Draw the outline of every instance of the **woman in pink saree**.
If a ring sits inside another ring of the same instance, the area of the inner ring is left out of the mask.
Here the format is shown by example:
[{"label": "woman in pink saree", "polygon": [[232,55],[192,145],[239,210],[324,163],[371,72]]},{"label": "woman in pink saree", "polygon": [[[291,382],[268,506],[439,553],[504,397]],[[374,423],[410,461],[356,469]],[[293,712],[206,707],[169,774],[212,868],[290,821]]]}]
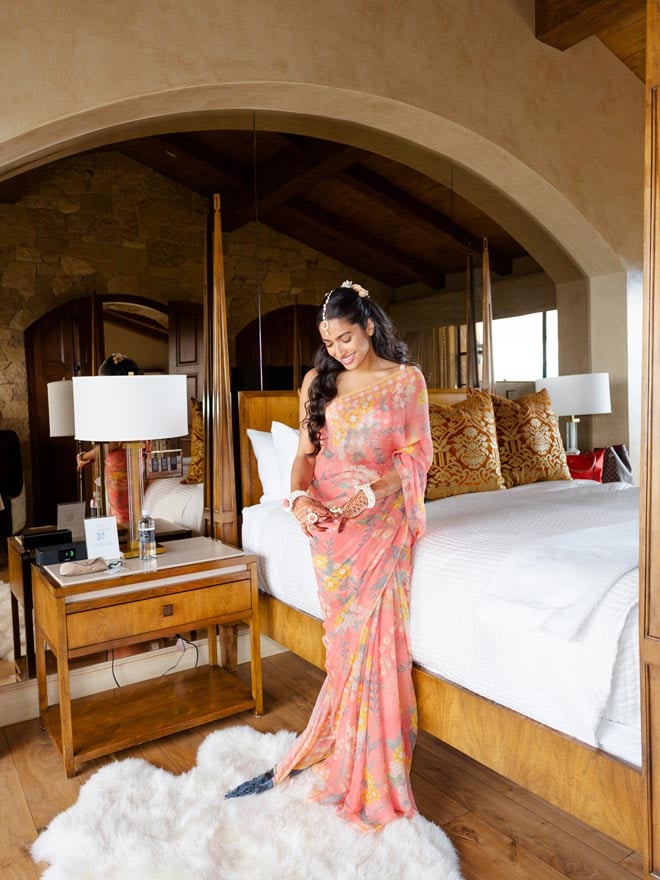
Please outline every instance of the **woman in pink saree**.
[{"label": "woman in pink saree", "polygon": [[361,286],[349,282],[327,293],[317,320],[323,344],[301,388],[299,447],[291,475],[291,493],[285,501],[310,539],[324,622],[327,674],[307,727],[274,769],[228,793],[234,797],[266,789],[311,766],[318,779],[313,797],[323,804],[333,804],[340,815],[365,830],[376,830],[396,818],[417,813],[408,775],[417,732],[417,710],[411,675],[409,613],[412,549],[425,528],[424,491],[432,454],[426,386],[420,370],[409,363],[405,345],[396,338],[390,319]]}]

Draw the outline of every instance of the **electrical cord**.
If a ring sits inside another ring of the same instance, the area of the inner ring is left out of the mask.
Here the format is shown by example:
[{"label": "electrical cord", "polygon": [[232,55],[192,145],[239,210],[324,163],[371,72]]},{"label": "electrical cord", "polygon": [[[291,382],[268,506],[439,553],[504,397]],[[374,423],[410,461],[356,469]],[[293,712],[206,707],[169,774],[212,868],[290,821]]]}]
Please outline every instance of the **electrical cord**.
[{"label": "electrical cord", "polygon": [[165,675],[176,669],[186,653],[186,646],[189,645],[195,649],[195,660],[193,668],[197,668],[199,657],[199,649],[196,643],[187,639],[179,634],[176,635],[177,643],[177,648],[179,642],[184,643],[184,648],[178,660],[161,674]]},{"label": "electrical cord", "polygon": [[111,668],[112,676],[117,687],[122,687],[118,680],[116,676],[115,667],[115,653],[114,648],[111,651]]},{"label": "electrical cord", "polygon": [[[193,668],[197,668],[199,659],[199,649],[196,643],[178,634],[176,636],[177,642],[181,642],[184,643],[184,648],[175,664],[171,666],[161,674],[165,675],[176,669],[186,653],[186,646],[190,645],[195,651],[195,660]],[[120,688],[121,686],[117,678],[115,667],[115,653],[114,649],[111,649],[111,671],[116,687]]]}]

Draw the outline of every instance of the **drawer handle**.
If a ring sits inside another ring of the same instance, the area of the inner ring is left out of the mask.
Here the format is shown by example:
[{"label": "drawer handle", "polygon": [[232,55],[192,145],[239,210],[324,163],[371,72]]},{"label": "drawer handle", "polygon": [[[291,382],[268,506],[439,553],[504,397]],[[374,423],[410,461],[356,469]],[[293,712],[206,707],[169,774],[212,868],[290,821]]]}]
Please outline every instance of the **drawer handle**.
[{"label": "drawer handle", "polygon": [[173,604],[169,604],[162,606],[162,617],[169,617],[173,616],[174,612],[174,608]]}]

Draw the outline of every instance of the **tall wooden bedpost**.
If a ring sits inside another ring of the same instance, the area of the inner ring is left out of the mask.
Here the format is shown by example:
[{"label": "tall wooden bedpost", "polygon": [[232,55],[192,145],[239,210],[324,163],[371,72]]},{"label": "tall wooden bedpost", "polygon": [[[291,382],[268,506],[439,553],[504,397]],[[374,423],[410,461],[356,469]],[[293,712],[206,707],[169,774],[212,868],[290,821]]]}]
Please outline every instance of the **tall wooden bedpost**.
[{"label": "tall wooden bedpost", "polygon": [[645,788],[645,813],[646,817],[644,865],[645,877],[660,877],[660,452],[655,454],[653,439],[660,439],[660,311],[657,306],[660,295],[660,214],[658,203],[660,196],[660,109],[658,101],[660,82],[660,0],[647,0],[646,80],[645,234],[644,239],[644,341],[642,444],[640,566],[640,637],[642,680],[643,773]]},{"label": "tall wooden bedpost", "polygon": [[207,532],[225,542],[236,546],[238,539],[237,515],[232,428],[232,415],[227,324],[227,314],[222,239],[220,195],[215,194],[213,198],[212,245],[212,281],[208,294],[205,313],[206,382],[205,397],[206,484],[205,495],[205,518],[207,525]]}]

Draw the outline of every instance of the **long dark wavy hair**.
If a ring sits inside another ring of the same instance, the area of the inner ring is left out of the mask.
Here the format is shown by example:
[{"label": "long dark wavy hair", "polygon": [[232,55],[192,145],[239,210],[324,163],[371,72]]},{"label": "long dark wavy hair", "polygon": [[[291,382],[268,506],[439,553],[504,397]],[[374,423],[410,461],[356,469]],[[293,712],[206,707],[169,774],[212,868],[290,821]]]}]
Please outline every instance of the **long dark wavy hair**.
[{"label": "long dark wavy hair", "polygon": [[[406,345],[398,336],[392,321],[382,308],[367,295],[361,297],[353,287],[342,286],[332,290],[326,296],[318,311],[316,321],[317,328],[323,320],[340,319],[359,326],[366,331],[369,318],[373,322],[374,332],[370,339],[376,355],[392,362],[405,364],[412,363]],[[318,373],[309,386],[309,396],[306,405],[307,416],[303,423],[307,429],[316,455],[321,450],[321,434],[326,422],[325,414],[326,406],[337,394],[337,375],[345,370],[342,364],[328,353],[323,343],[316,352],[313,365]]]}]

